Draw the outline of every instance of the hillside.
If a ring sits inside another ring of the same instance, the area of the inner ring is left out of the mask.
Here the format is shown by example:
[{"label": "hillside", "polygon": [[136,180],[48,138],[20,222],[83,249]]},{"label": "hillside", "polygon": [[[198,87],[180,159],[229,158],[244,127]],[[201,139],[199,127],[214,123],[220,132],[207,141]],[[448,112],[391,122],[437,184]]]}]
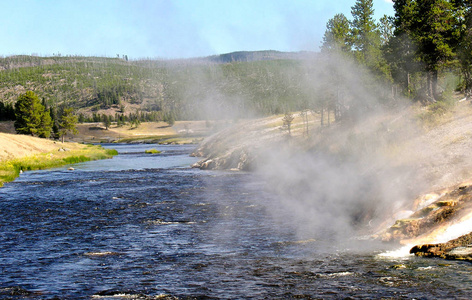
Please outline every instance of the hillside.
[{"label": "hillside", "polygon": [[67,105],[75,108],[78,113],[89,116],[93,113],[112,115],[119,113],[129,114],[138,112],[155,113],[155,118],[162,120],[164,114],[172,113],[179,119],[211,119],[224,117],[233,118],[244,117],[250,112],[260,116],[280,112],[284,109],[301,109],[301,103],[306,103],[311,95],[300,88],[304,66],[301,62],[315,55],[307,53],[288,53],[273,51],[261,51],[259,52],[239,52],[210,57],[181,60],[128,60],[124,58],[84,57],[57,57],[13,56],[0,59],[0,100],[6,103],[14,103],[19,94],[29,90],[35,91],[49,106]]}]

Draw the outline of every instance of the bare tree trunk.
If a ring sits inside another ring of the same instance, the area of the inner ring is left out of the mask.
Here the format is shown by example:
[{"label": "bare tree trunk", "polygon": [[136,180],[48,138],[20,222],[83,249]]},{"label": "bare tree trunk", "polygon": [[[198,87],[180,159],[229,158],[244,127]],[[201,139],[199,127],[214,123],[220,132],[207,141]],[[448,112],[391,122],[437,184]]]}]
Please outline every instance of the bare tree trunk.
[{"label": "bare tree trunk", "polygon": [[324,125],[324,108],[321,108],[321,119],[320,120],[321,124],[320,124],[322,128]]},{"label": "bare tree trunk", "polygon": [[432,73],[432,88],[431,86],[432,92],[433,102],[435,102],[438,97],[437,87],[438,83],[438,72],[437,70],[433,70]]},{"label": "bare tree trunk", "polygon": [[328,105],[327,112],[328,124],[328,128],[330,125],[330,110]]},{"label": "bare tree trunk", "polygon": [[472,86],[472,77],[469,71],[467,71],[465,72],[464,73],[465,89],[464,93],[465,92],[466,99],[470,100],[471,96]]},{"label": "bare tree trunk", "polygon": [[307,138],[309,135],[309,131],[308,116],[308,110],[305,111],[305,116],[306,130]]},{"label": "bare tree trunk", "polygon": [[[434,94],[435,88],[433,88],[434,84],[434,78],[433,80],[434,74],[433,76],[433,71],[428,71],[427,74],[427,90],[426,92],[427,102],[435,102],[435,96]],[[437,82],[437,76],[436,78],[436,84]]]},{"label": "bare tree trunk", "polygon": [[407,76],[407,87],[408,97],[410,97],[411,89],[410,90],[411,80],[410,74],[408,71]]}]

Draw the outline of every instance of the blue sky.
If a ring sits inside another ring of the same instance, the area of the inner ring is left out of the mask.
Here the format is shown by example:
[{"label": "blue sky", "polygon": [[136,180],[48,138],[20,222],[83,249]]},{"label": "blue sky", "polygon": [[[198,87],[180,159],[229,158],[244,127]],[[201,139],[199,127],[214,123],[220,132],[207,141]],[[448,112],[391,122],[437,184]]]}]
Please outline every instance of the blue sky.
[{"label": "blue sky", "polygon": [[[145,0],[0,0],[2,15],[0,19],[0,55],[31,54],[47,56],[59,53],[63,55],[82,55],[113,56],[126,54],[130,59],[149,58],[179,58],[198,57],[244,50],[318,51],[327,21],[337,13],[344,13],[350,20],[352,7],[356,0]],[[385,14],[394,15],[392,0],[374,0],[375,16],[377,20]]]}]

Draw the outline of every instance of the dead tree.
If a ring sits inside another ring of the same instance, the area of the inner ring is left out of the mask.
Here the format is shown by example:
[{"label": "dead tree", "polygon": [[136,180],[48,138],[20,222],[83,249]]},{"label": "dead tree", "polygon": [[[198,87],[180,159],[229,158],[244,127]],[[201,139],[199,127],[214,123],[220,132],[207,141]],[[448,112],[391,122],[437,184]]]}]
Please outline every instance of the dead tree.
[{"label": "dead tree", "polygon": [[292,113],[288,112],[287,112],[283,118],[283,125],[288,127],[287,128],[289,133],[289,136],[291,136],[291,125],[294,119],[294,115]]}]

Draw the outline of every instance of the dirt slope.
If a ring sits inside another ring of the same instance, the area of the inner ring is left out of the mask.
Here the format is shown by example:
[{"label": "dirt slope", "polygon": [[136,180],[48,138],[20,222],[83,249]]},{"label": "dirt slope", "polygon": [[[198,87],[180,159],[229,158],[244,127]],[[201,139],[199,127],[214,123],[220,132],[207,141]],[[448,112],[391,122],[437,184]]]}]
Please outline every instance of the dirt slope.
[{"label": "dirt slope", "polygon": [[33,155],[38,153],[47,152],[57,151],[61,148],[66,148],[72,150],[77,149],[84,146],[80,144],[70,143],[64,143],[64,144],[45,139],[38,138],[30,136],[13,134],[5,133],[0,133],[0,161],[3,160],[16,158],[20,157]]}]

